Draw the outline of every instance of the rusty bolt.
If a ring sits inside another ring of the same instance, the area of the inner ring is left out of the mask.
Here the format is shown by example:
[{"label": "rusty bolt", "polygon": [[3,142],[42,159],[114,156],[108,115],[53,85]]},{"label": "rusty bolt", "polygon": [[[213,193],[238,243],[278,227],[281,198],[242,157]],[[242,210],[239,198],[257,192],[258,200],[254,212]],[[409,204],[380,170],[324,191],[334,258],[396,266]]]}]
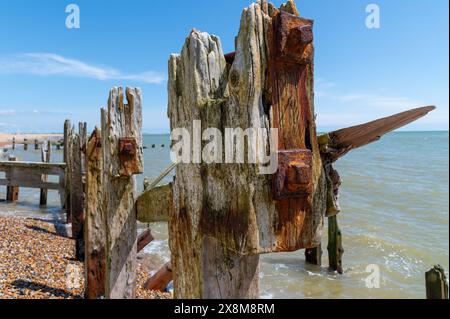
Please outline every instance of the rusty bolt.
[{"label": "rusty bolt", "polygon": [[287,37],[285,45],[282,49],[282,55],[295,59],[301,60],[304,59],[304,53],[309,44],[313,43],[313,33],[311,25],[304,25],[302,26],[298,26],[290,29]]},{"label": "rusty bolt", "polygon": [[134,148],[132,143],[125,143],[122,145],[121,154],[126,155],[134,155],[135,153]]},{"label": "rusty bolt", "polygon": [[130,157],[135,155],[136,153],[136,144],[134,140],[132,139],[120,139],[119,142],[119,149],[120,155]]},{"label": "rusty bolt", "polygon": [[313,33],[312,26],[310,25],[303,25],[305,26],[300,26],[296,28],[295,28],[290,32],[294,32],[298,38],[300,42],[301,43],[305,45],[309,44],[313,42]]},{"label": "rusty bolt", "polygon": [[310,167],[302,164],[298,164],[294,163],[296,164],[291,164],[288,169],[287,177],[288,181],[286,181],[290,184],[295,184],[302,185],[307,184],[310,182],[311,178],[311,174]]},{"label": "rusty bolt", "polygon": [[312,153],[308,150],[296,149],[298,150],[279,151],[279,168],[277,173],[274,177],[274,198],[278,200],[282,199],[297,198],[310,195],[312,183]]}]

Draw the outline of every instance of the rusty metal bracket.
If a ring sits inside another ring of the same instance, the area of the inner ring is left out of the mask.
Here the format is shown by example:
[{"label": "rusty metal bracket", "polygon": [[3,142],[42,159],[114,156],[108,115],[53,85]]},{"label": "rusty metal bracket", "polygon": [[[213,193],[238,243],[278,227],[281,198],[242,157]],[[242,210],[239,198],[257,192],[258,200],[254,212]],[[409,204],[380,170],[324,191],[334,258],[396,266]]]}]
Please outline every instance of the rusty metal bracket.
[{"label": "rusty metal bracket", "polygon": [[284,150],[278,152],[278,170],[273,179],[273,196],[275,200],[289,199],[307,197],[312,193],[312,152],[309,150],[298,149],[294,150]]},{"label": "rusty metal bracket", "polygon": [[314,23],[313,20],[302,18],[285,12],[281,12],[275,22],[276,25],[275,30],[275,52],[276,58],[293,63],[307,64],[312,62],[313,56],[313,27]]},{"label": "rusty metal bracket", "polygon": [[141,173],[138,162],[139,162],[138,155],[139,157],[139,152],[136,139],[134,138],[119,138],[119,156],[120,162],[119,175],[123,177],[129,177],[135,174],[139,174]]}]

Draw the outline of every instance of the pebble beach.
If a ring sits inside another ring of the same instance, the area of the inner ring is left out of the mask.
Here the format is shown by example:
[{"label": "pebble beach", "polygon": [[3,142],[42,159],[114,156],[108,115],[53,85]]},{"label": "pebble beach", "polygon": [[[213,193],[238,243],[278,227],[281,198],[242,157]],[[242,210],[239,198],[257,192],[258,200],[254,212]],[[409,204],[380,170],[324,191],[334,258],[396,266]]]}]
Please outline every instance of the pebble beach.
[{"label": "pebble beach", "polygon": [[[75,260],[75,241],[68,237],[60,230],[65,228],[49,222],[36,219],[6,218],[0,217],[0,299],[84,299],[84,264]],[[148,268],[155,266],[150,255],[139,255],[139,263],[136,295],[136,299],[165,299],[172,298],[171,294],[142,290],[143,285],[153,270]]]}]

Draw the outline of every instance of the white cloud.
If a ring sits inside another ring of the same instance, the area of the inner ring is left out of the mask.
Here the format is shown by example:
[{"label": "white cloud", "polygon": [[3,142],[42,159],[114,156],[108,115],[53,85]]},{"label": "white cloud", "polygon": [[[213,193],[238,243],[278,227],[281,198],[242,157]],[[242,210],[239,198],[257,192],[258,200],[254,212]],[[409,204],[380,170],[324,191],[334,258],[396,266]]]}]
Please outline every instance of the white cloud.
[{"label": "white cloud", "polygon": [[0,58],[0,73],[9,74],[22,74],[45,75],[58,75],[89,78],[100,80],[127,80],[152,84],[160,84],[165,82],[166,78],[164,74],[159,72],[151,71],[130,74],[124,73],[119,70],[109,67],[102,67],[93,65],[77,60],[64,57],[56,54],[48,53],[30,53],[4,58]]}]

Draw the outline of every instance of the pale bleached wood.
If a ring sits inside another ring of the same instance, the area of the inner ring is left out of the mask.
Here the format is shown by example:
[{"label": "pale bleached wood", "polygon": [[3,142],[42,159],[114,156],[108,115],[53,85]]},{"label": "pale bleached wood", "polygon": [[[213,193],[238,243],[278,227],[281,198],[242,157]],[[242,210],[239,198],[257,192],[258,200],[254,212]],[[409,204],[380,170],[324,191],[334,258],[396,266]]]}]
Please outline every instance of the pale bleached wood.
[{"label": "pale bleached wood", "polygon": [[106,271],[106,221],[104,201],[105,192],[103,184],[103,161],[100,130],[96,128],[87,143],[86,152],[86,208],[85,231],[85,280],[86,284],[85,295],[87,299],[98,299],[105,296]]},{"label": "pale bleached wood", "polygon": [[126,88],[126,95],[128,104],[124,104],[123,88],[113,88],[110,92],[107,110],[102,108],[102,126],[103,172],[105,197],[106,233],[106,254],[107,258],[106,289],[106,297],[112,299],[130,299],[135,297],[136,266],[137,244],[137,222],[134,208],[135,196],[135,176],[120,176],[119,138],[135,138],[137,146],[137,155],[135,172],[142,172],[143,168],[142,151],[142,117],[141,94],[140,89]]}]

